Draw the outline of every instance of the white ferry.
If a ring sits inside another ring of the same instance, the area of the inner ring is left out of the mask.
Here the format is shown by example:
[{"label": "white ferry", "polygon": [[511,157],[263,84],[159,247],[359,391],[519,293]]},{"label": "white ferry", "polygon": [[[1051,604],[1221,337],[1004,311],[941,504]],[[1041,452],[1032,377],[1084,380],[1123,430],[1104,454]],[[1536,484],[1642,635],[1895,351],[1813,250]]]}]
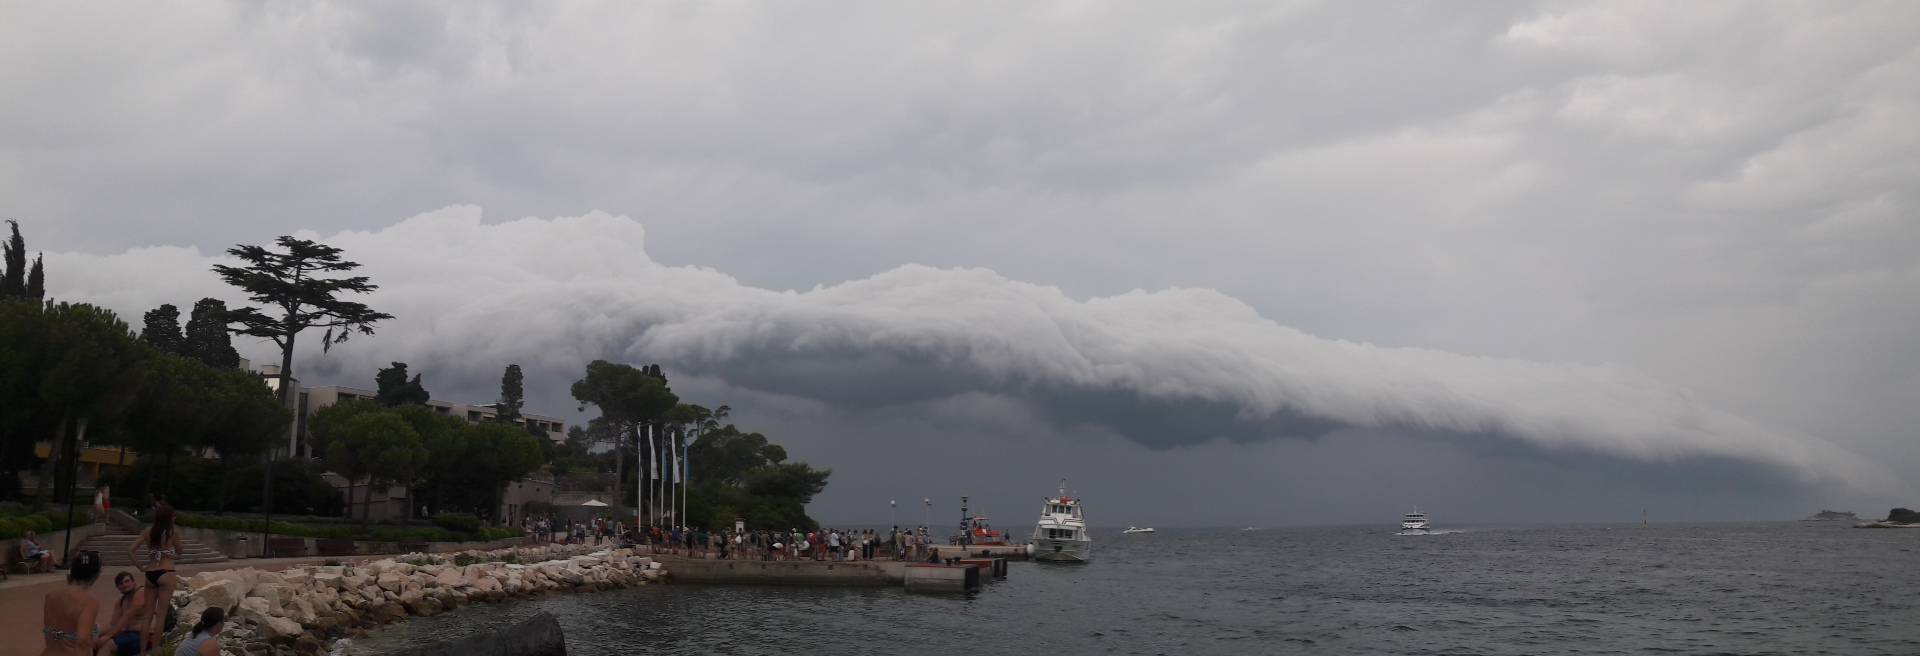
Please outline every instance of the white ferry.
[{"label": "white ferry", "polygon": [[1416,509],[1412,512],[1404,515],[1400,531],[1395,535],[1423,535],[1431,533],[1428,516]]},{"label": "white ferry", "polygon": [[1091,538],[1086,527],[1079,500],[1068,496],[1063,478],[1057,497],[1047,498],[1032,538],[1032,558],[1037,561],[1066,562],[1087,562],[1091,556]]}]

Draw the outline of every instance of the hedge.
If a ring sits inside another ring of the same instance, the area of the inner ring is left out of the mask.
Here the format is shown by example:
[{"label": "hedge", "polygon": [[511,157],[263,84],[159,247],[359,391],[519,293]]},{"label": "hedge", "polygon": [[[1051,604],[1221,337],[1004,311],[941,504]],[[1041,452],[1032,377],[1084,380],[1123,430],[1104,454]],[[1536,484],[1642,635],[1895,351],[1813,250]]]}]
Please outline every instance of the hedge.
[{"label": "hedge", "polygon": [[[341,525],[320,525],[280,522],[272,522],[269,533],[283,536],[338,539],[349,539],[384,542],[445,542],[490,541],[523,536],[521,529],[481,527],[471,532],[450,531],[445,528],[433,526],[402,527],[392,526],[376,526],[364,531],[359,526]],[[181,513],[176,520],[181,526],[197,528],[253,533],[261,532],[262,523],[259,519],[200,515]]]},{"label": "hedge", "polygon": [[[0,539],[23,538],[28,531],[44,534],[67,527],[67,516],[65,510],[52,510],[32,515],[18,512],[0,512]],[[93,522],[92,511],[76,509],[73,518],[73,525],[86,525]],[[22,508],[4,507],[0,511],[24,510]]]}]

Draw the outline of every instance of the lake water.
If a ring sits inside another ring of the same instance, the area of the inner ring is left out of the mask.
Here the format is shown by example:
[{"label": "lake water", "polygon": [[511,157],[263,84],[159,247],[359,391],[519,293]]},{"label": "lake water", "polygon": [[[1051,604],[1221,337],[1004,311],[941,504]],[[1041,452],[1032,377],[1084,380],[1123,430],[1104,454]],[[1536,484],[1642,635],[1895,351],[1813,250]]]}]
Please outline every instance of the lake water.
[{"label": "lake water", "polygon": [[1443,535],[1396,537],[1384,527],[1325,527],[1262,530],[1171,530],[1132,536],[1096,530],[1095,561],[1082,566],[1015,563],[1009,578],[971,597],[909,595],[898,589],[809,589],[676,584],[461,609],[384,628],[353,646],[357,654],[453,636],[548,610],[561,618],[571,654],[1269,654],[1920,654],[1920,530],[1857,530],[1831,524],[1785,523],[1484,528]]}]

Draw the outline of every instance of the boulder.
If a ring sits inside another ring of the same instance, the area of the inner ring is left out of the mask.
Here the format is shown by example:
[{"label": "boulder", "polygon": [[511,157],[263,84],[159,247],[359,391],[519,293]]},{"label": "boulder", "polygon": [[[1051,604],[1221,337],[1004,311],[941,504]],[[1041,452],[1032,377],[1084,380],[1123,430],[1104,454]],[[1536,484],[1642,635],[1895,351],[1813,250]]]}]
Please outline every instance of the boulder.
[{"label": "boulder", "polygon": [[249,593],[249,597],[261,598],[267,600],[270,605],[277,608],[282,606],[294,596],[292,588],[284,583],[280,582],[269,582],[263,578],[262,582],[254,587]]},{"label": "boulder", "polygon": [[439,587],[456,587],[468,584],[467,580],[460,568],[449,567],[441,570],[434,578],[434,583]]},{"label": "boulder", "polygon": [[407,618],[407,612],[404,607],[394,601],[377,605],[371,608],[370,618],[376,622],[387,623],[401,620]]},{"label": "boulder", "polygon": [[294,642],[294,647],[295,651],[303,656],[319,656],[327,653],[326,645],[317,638],[309,634],[304,633]]},{"label": "boulder", "polygon": [[263,620],[256,620],[261,634],[271,639],[276,638],[295,638],[305,632],[301,624],[290,619],[281,617],[268,617]]},{"label": "boulder", "polygon": [[399,592],[408,582],[407,578],[393,572],[382,572],[376,579],[376,584],[378,587],[391,592]]},{"label": "boulder", "polygon": [[432,597],[423,597],[406,604],[408,611],[415,615],[422,616],[431,616],[436,615],[444,610],[444,606],[436,599]]},{"label": "boulder", "polygon": [[197,589],[218,581],[229,581],[237,586],[237,592],[236,599],[245,597],[258,582],[261,572],[253,567],[205,572],[196,575],[188,579],[186,588]]},{"label": "boulder", "polygon": [[238,609],[234,611],[234,616],[245,619],[250,619],[258,622],[277,615],[279,609],[272,606],[267,599],[260,597],[248,597],[241,600],[238,605]]},{"label": "boulder", "polygon": [[313,622],[317,616],[316,610],[311,602],[303,597],[294,597],[283,608],[283,616],[303,624],[307,624]]},{"label": "boulder", "polygon": [[312,586],[317,590],[338,590],[344,588],[345,576],[337,572],[316,572],[310,578]]},{"label": "boulder", "polygon": [[231,612],[246,595],[247,590],[243,583],[230,579],[214,579],[195,588],[191,594],[193,600],[205,607],[219,607]]}]

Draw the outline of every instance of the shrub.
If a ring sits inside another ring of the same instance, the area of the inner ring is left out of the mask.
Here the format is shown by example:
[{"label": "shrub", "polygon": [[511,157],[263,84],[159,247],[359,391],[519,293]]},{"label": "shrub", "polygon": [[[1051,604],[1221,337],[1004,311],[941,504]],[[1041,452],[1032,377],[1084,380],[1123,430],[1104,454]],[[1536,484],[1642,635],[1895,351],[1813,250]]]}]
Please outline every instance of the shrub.
[{"label": "shrub", "polygon": [[26,522],[31,530],[42,533],[52,531],[55,522],[43,515],[32,515],[20,519]]},{"label": "shrub", "polygon": [[480,562],[480,559],[464,552],[456,555],[453,561],[454,566],[465,567]]},{"label": "shrub", "polygon": [[0,516],[16,516],[29,514],[29,510],[26,505],[18,502],[10,501],[0,502]]},{"label": "shrub", "polygon": [[5,539],[22,537],[25,532],[25,528],[17,522],[16,518],[6,517],[0,517],[0,539]]},{"label": "shrub", "polygon": [[446,530],[461,533],[478,533],[482,527],[482,521],[476,516],[469,513],[450,513],[440,513],[433,515],[432,520],[435,525]]}]

